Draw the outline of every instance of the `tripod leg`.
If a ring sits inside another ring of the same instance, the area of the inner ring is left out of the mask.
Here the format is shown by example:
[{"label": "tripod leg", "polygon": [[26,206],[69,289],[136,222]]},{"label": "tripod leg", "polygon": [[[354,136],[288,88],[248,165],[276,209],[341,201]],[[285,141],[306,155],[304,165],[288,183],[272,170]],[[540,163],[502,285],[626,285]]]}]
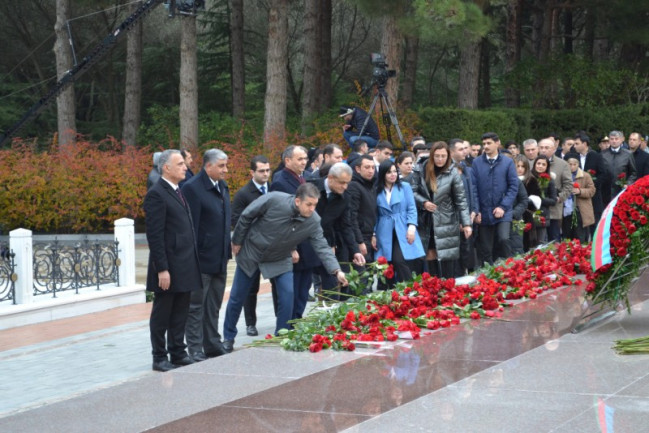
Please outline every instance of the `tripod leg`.
[{"label": "tripod leg", "polygon": [[380,95],[377,93],[374,98],[367,113],[368,113],[368,115],[365,120],[360,131],[359,132],[359,136],[362,136],[365,130],[371,116],[374,111],[375,107]]},{"label": "tripod leg", "polygon": [[406,144],[403,137],[396,114],[395,110],[390,102],[387,94],[384,89],[378,91],[385,102],[391,121],[392,125],[394,125],[396,131],[400,141],[404,149],[406,149]]}]

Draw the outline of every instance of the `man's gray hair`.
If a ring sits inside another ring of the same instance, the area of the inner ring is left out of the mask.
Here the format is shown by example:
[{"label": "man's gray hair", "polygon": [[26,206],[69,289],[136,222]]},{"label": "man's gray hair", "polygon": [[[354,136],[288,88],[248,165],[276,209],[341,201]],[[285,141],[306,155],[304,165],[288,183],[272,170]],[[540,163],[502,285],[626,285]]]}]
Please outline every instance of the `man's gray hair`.
[{"label": "man's gray hair", "polygon": [[609,136],[609,139],[611,136],[618,137],[624,137],[624,133],[622,131],[616,130],[614,130],[610,132],[608,136]]},{"label": "man's gray hair", "polygon": [[220,160],[228,159],[227,154],[221,150],[212,148],[206,151],[203,156],[203,166],[205,167],[208,163],[213,164]]},{"label": "man's gray hair", "polygon": [[298,145],[289,145],[284,151],[282,154],[282,160],[289,159],[293,157],[293,154],[296,149],[300,149],[304,151],[306,153],[308,153],[306,149],[302,146]]},{"label": "man's gray hair", "polygon": [[537,140],[531,138],[523,141],[523,143],[522,143],[524,148],[529,145],[532,145],[537,146],[538,144]]},{"label": "man's gray hair", "polygon": [[162,169],[169,161],[170,157],[174,154],[178,154],[182,156],[180,150],[174,149],[168,149],[164,151],[160,154],[160,155],[158,163],[158,170],[161,174],[162,173]]},{"label": "man's gray hair", "polygon": [[295,197],[303,201],[307,198],[311,198],[320,199],[320,191],[313,183],[307,182],[302,184],[297,188]]},{"label": "man's gray hair", "polygon": [[333,164],[329,171],[328,175],[335,177],[336,179],[340,178],[343,174],[348,174],[346,175],[352,176],[352,170],[350,166],[346,163],[342,162],[338,162],[338,163]]}]

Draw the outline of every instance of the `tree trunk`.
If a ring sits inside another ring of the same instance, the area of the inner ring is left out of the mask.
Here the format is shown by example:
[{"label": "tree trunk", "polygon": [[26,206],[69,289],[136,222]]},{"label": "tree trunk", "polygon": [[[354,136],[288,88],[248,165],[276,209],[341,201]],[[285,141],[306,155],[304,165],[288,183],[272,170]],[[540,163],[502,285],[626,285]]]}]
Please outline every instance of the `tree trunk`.
[{"label": "tree trunk", "polygon": [[269,4],[267,64],[264,124],[264,143],[267,148],[271,148],[274,140],[283,140],[285,133],[287,98],[287,69],[288,47],[288,0],[270,0]]},{"label": "tree trunk", "polygon": [[397,25],[397,17],[393,15],[383,17],[383,29],[381,45],[381,53],[385,55],[386,62],[388,63],[390,69],[394,69],[397,74],[393,77],[388,79],[386,90],[388,97],[392,105],[396,107],[398,96],[401,67],[401,62],[403,50],[402,45],[403,37]]},{"label": "tree trunk", "polygon": [[333,98],[332,91],[332,0],[319,0],[321,10],[319,15],[320,31],[320,51],[321,55],[320,66],[320,88],[321,88],[319,112],[327,111],[331,106]]},{"label": "tree trunk", "polygon": [[584,36],[585,42],[584,41],[585,47],[584,54],[587,60],[593,61],[595,41],[595,37],[596,15],[594,8],[588,8],[585,12],[585,32]]},{"label": "tree trunk", "polygon": [[[522,6],[522,0],[509,0],[507,7],[506,37],[505,44],[506,57],[505,68],[505,76],[512,74],[517,64],[521,60]],[[504,93],[506,106],[510,108],[515,108],[520,106],[520,91],[510,86],[506,77]]]},{"label": "tree trunk", "polygon": [[419,38],[412,36],[406,38],[406,49],[404,67],[404,79],[403,81],[401,103],[405,109],[411,107],[414,100],[414,96],[416,87],[416,77],[418,62],[418,58]]},{"label": "tree trunk", "polygon": [[[142,80],[142,23],[138,22],[127,35],[127,41],[125,91],[122,140],[127,144],[132,146],[136,144],[136,137],[141,118]],[[139,5],[135,4],[131,6],[131,11],[135,11]]]},{"label": "tree trunk", "polygon": [[458,108],[473,109],[478,108],[478,104],[480,68],[480,57],[481,41],[465,43],[460,49],[460,56],[458,94]]},{"label": "tree trunk", "polygon": [[[56,41],[54,47],[56,62],[57,76],[58,80],[63,79],[67,73],[73,66],[73,61],[66,24],[69,14],[70,0],[56,0],[56,20],[55,27]],[[76,133],[76,120],[75,93],[73,85],[69,85],[67,89],[60,94],[57,98],[57,109],[58,139],[60,144],[65,144],[75,141]]]},{"label": "tree trunk", "polygon": [[180,53],[181,57],[180,72],[180,84],[179,88],[180,100],[179,108],[180,126],[180,147],[193,147],[198,145],[198,99],[197,64],[197,39],[196,16],[181,16],[181,36]]},{"label": "tree trunk", "polygon": [[318,42],[318,19],[320,6],[318,1],[310,0],[304,0],[303,30],[304,40],[304,66],[303,81],[302,104],[302,121],[301,128],[303,137],[308,135],[312,128],[312,121],[318,111],[319,105],[320,83],[320,65],[321,55]]},{"label": "tree trunk", "polygon": [[491,106],[490,70],[491,60],[490,45],[485,39],[482,44],[481,55],[481,65],[479,73],[480,75],[480,81],[482,90],[481,93],[481,101],[480,108],[487,108]]},{"label": "tree trunk", "polygon": [[245,76],[244,53],[244,35],[243,31],[244,21],[243,11],[244,9],[243,0],[231,0],[230,36],[231,52],[231,70],[232,102],[232,115],[236,118],[242,119],[245,114]]}]

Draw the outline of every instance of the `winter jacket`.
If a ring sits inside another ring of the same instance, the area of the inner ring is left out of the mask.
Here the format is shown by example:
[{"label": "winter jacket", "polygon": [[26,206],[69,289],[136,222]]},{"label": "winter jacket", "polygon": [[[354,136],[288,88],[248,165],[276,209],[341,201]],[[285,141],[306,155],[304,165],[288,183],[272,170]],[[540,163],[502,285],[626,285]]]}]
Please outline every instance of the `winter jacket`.
[{"label": "winter jacket", "polygon": [[393,231],[396,234],[404,259],[411,260],[424,256],[425,254],[419,234],[415,231],[415,240],[411,245],[407,241],[407,231],[409,225],[417,226],[417,210],[411,186],[407,183],[394,184],[392,191],[390,203],[388,203],[385,191],[380,191],[377,196],[377,220],[375,230],[378,251],[374,254],[377,258],[382,256],[391,262],[393,247]]},{"label": "winter jacket", "polygon": [[[463,227],[471,225],[470,216],[464,185],[461,176],[453,165],[437,176],[437,190],[433,195],[426,181],[425,176],[427,162],[422,166],[422,170],[415,173],[414,180],[416,187],[415,199],[422,215],[420,219],[421,224],[418,228],[423,244],[428,246],[430,235],[434,236],[438,259],[443,261],[459,259],[460,249],[460,223]],[[427,201],[432,201],[437,207],[436,211],[431,213],[425,210],[423,204]]]},{"label": "winter jacket", "polygon": [[[481,216],[481,225],[493,225],[503,222],[512,222],[512,209],[517,193],[519,181],[513,160],[509,158],[499,155],[492,166],[488,163],[486,153],[473,160],[471,176],[477,192],[477,201]],[[505,211],[504,217],[498,219],[494,217],[493,210],[498,207]]]}]

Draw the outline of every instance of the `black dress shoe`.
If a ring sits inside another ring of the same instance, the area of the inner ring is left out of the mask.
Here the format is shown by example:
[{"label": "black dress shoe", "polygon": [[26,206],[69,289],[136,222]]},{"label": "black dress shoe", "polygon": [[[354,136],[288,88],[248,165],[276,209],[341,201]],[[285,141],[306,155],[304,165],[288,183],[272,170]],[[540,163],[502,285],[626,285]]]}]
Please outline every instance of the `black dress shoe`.
[{"label": "black dress shoe", "polygon": [[256,327],[252,325],[248,326],[247,325],[247,330],[246,332],[248,336],[258,336],[258,331]]},{"label": "black dress shoe", "polygon": [[184,366],[193,364],[194,362],[191,357],[187,356],[184,357],[179,359],[172,359],[172,364],[176,365],[177,366]]},{"label": "black dress shoe", "polygon": [[231,353],[233,350],[234,341],[232,340],[224,340],[223,343],[223,348],[227,353]]},{"label": "black dress shoe", "polygon": [[191,357],[194,362],[199,362],[207,360],[209,358],[202,352],[198,352],[190,354]]},{"label": "black dress shoe", "polygon": [[159,361],[154,361],[152,367],[153,370],[156,371],[164,372],[172,370],[176,368],[177,368],[177,366],[173,364],[166,359]]},{"label": "black dress shoe", "polygon": [[223,346],[223,343],[219,342],[218,344],[214,346],[214,349],[209,351],[205,351],[205,354],[208,358],[212,358],[224,355],[228,353]]}]

